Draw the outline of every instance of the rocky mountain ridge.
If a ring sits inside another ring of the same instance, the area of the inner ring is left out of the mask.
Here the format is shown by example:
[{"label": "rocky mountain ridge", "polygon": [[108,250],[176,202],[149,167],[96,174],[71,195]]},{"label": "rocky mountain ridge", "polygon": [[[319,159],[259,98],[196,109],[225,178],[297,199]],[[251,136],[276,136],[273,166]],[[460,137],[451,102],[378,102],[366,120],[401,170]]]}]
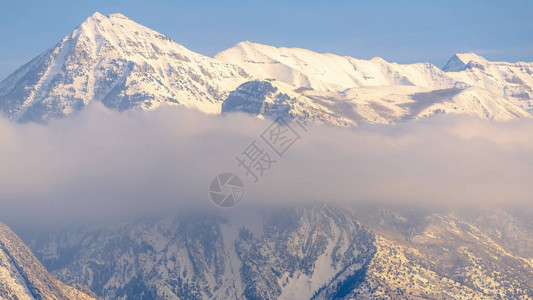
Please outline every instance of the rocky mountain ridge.
[{"label": "rocky mountain ridge", "polygon": [[426,212],[418,210],[364,209],[318,204],[299,207],[242,214],[185,216],[95,228],[87,230],[54,232],[31,243],[34,250],[52,273],[69,283],[85,284],[104,299],[133,299],[140,296],[150,299],[358,299],[527,299],[533,297],[533,283],[530,279],[533,272],[532,233],[527,215],[513,214],[503,210],[485,210],[477,214],[458,212]]},{"label": "rocky mountain ridge", "polygon": [[89,300],[96,299],[70,286],[66,285],[59,281],[49,274],[20,238],[4,224],[0,222],[0,299],[9,300],[28,300],[32,299],[51,300],[70,300],[74,299],[85,300]]},{"label": "rocky mountain ridge", "polygon": [[[180,105],[218,115],[222,109],[222,102],[242,90],[241,84],[248,84],[247,88],[254,86],[253,81],[270,81],[281,94],[295,94],[299,100],[295,102],[290,95],[281,106],[293,107],[293,115],[336,126],[351,126],[363,123],[383,123],[388,124],[441,114],[466,114],[499,121],[531,117],[533,90],[533,63],[514,63],[492,62],[472,53],[454,55],[442,70],[429,63],[403,64],[391,63],[379,58],[363,60],[326,53],[317,53],[306,49],[280,48],[243,41],[211,58],[191,51],[164,35],[136,23],[121,14],[103,15],[96,12],[55,46],[20,68],[0,83],[0,110],[13,120],[42,122],[67,115],[82,109],[93,101],[100,101],[108,107],[122,111],[130,109],[152,110],[163,105]],[[253,110],[245,107],[246,102],[241,103],[243,111]]]},{"label": "rocky mountain ridge", "polygon": [[0,109],[11,118],[20,121],[41,121],[64,116],[81,109],[93,101],[99,101],[114,109],[125,110],[134,108],[146,110],[154,109],[162,104],[179,105],[199,109],[208,113],[218,113],[222,102],[229,91],[250,77],[240,68],[190,51],[170,38],[136,23],[120,14],[105,16],[96,12],[51,49],[40,55],[16,71],[6,79],[0,83]]}]

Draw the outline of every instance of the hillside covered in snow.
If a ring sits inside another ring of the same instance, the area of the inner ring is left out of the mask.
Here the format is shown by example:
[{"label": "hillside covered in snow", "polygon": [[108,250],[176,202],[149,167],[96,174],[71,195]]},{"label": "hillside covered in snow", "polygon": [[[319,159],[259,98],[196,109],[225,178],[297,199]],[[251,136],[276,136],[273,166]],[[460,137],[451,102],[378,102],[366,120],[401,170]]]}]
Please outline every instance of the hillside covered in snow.
[{"label": "hillside covered in snow", "polygon": [[19,237],[4,224],[0,222],[0,299],[7,300],[32,300],[36,299],[45,300],[91,300],[96,298],[94,298],[70,286],[64,284],[50,275]]},{"label": "hillside covered in snow", "polygon": [[147,299],[526,299],[533,297],[531,275],[533,271],[532,250],[533,236],[527,213],[523,212],[487,209],[475,212],[434,212],[421,210],[369,208],[317,204],[291,208],[250,211],[246,214],[184,215],[155,220],[121,223],[82,230],[61,230],[42,235],[30,244],[47,267],[59,278],[69,283],[86,285],[104,299],[136,299],[141,295]]},{"label": "hillside covered in snow", "polygon": [[[191,51],[164,35],[136,23],[121,14],[103,15],[96,12],[57,44],[20,68],[0,83],[0,110],[13,120],[41,122],[64,116],[81,109],[94,101],[99,101],[110,107],[121,111],[131,109],[153,110],[162,105],[179,105],[215,114],[232,111],[237,107],[249,112],[254,100],[242,96],[238,106],[227,104],[233,109],[223,111],[222,103],[227,100],[231,102],[246,89],[257,96],[262,90],[250,91],[256,80],[267,81],[276,88],[276,92],[288,96],[277,103],[289,109],[292,116],[338,126],[351,126],[363,123],[395,123],[443,113],[466,114],[500,121],[531,117],[533,90],[533,63],[514,63],[492,62],[472,53],[454,55],[443,70],[429,63],[401,64],[388,62],[378,57],[368,60],[292,48],[279,48],[244,41],[212,58]],[[265,100],[273,95],[264,95]]]}]

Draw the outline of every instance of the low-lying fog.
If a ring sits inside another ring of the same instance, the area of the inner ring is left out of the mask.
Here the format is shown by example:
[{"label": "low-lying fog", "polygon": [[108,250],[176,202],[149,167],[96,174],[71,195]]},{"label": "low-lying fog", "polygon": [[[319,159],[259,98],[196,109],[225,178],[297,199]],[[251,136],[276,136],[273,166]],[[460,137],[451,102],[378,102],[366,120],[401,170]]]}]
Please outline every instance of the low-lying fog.
[{"label": "low-lying fog", "polygon": [[[182,108],[168,107],[151,112],[131,111],[123,113],[108,110],[97,102],[79,114],[45,124],[15,124],[4,118],[0,118],[0,221],[15,226],[38,226],[106,221],[162,213],[182,212],[186,210],[223,211],[212,203],[208,194],[209,182],[220,172],[233,172],[245,181],[245,195],[237,207],[226,209],[232,210],[318,201],[344,203],[388,203],[435,207],[482,206],[498,204],[531,207],[533,186],[533,120],[523,120],[506,123],[490,122],[466,117],[446,116],[392,126],[370,125],[350,129],[310,126],[281,158],[261,141],[260,135],[272,122],[243,115],[213,116]],[[275,162],[256,183],[235,160],[253,141],[270,153]]]}]

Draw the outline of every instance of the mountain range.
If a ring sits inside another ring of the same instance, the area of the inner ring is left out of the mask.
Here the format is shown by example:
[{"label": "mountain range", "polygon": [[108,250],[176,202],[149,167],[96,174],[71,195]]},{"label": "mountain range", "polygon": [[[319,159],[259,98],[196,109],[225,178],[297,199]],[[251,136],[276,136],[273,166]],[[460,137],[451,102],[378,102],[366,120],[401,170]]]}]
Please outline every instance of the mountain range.
[{"label": "mountain range", "polygon": [[86,286],[105,299],[531,299],[533,295],[533,252],[533,230],[528,212],[485,208],[476,212],[458,211],[441,212],[418,209],[394,209],[378,207],[360,207],[314,204],[281,209],[257,210],[231,214],[194,214],[101,226],[85,229],[59,230],[28,239],[32,249],[53,274],[67,283]]},{"label": "mountain range", "polygon": [[[0,110],[13,120],[42,122],[65,116],[86,106],[93,101],[99,101],[108,107],[122,111],[130,109],[152,110],[162,105],[181,105],[213,114],[223,113],[237,110],[266,116],[273,111],[269,107],[274,106],[295,117],[338,126],[351,126],[363,123],[394,123],[428,117],[441,113],[454,113],[472,115],[487,119],[506,120],[531,117],[533,90],[533,63],[517,63],[491,62],[473,53],[455,54],[442,69],[428,63],[402,64],[388,62],[380,58],[365,60],[295,48],[279,48],[244,41],[212,58],[191,51],[164,35],[136,23],[121,14],[103,15],[96,12],[57,44],[17,70],[0,83]],[[267,85],[269,89],[256,89]],[[222,105],[229,98],[231,103]]]},{"label": "mountain range", "polygon": [[[88,228],[65,228],[41,231],[23,237],[29,248],[6,226],[0,223],[0,299],[262,299],[533,299],[533,229],[530,211],[505,209],[479,209],[475,211],[428,211],[422,208],[410,209],[309,204],[281,209],[251,209],[245,213],[187,214],[100,225]],[[533,63],[492,62],[473,53],[455,54],[442,69],[428,63],[403,64],[391,63],[379,58],[365,60],[296,48],[280,48],[243,41],[211,58],[191,51],[164,35],[136,23],[121,14],[103,15],[96,12],[57,44],[17,70],[0,83],[0,111],[15,122],[45,122],[74,113],[96,101],[116,110],[153,110],[166,105],[180,105],[210,114],[247,113],[255,116],[273,118],[280,115],[333,126],[348,127],[364,124],[394,124],[444,114],[461,114],[499,121],[530,118],[533,111]]]},{"label": "mountain range", "polygon": [[[48,229],[25,236],[36,257],[15,233],[0,222],[0,299],[13,300],[28,299],[227,299],[531,299],[533,295],[533,231],[530,211],[511,209],[480,209],[476,211],[434,211],[418,208],[388,208],[377,206],[346,206],[319,204],[308,204],[276,209],[249,210],[245,213],[197,213],[106,224],[91,227]],[[61,283],[55,277],[77,288]],[[38,258],[51,273],[45,270]]]}]

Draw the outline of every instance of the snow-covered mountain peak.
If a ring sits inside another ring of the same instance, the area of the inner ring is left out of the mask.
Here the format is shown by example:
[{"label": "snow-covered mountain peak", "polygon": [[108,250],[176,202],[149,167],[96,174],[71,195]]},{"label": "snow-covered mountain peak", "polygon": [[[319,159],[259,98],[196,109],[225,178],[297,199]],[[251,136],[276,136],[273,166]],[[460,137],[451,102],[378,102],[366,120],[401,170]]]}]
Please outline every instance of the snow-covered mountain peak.
[{"label": "snow-covered mountain peak", "polygon": [[[117,13],[106,16],[97,12],[87,19],[76,29],[68,36],[62,40],[67,41],[71,39],[76,39],[80,37],[102,46],[106,43],[123,50],[127,48],[129,49],[155,43],[174,48],[178,47],[180,51],[187,51],[184,47],[178,44],[168,37],[137,23],[121,14]],[[148,48],[146,51],[153,50]]]},{"label": "snow-covered mountain peak", "polygon": [[470,52],[471,53],[458,53],[454,54],[443,68],[443,71],[448,72],[455,72],[462,71],[466,69],[468,64],[470,63],[472,64],[485,65],[489,63],[485,58],[474,53]]},{"label": "snow-covered mountain peak", "polygon": [[93,19],[102,19],[107,17],[103,14],[97,11],[95,11],[88,19],[92,18]]},{"label": "snow-covered mountain peak", "polygon": [[482,57],[474,53],[458,53],[451,58],[443,69],[449,77],[467,84],[471,86],[478,86],[509,100],[526,110],[533,111],[533,63],[523,62],[512,63],[506,62],[497,62],[489,61]]},{"label": "snow-covered mountain peak", "polygon": [[[456,53],[442,70],[430,63],[401,64],[387,61],[379,57],[366,60],[332,54],[317,53],[309,50],[293,48],[280,48],[247,42],[243,42],[216,55],[216,59],[237,64],[254,77],[264,80],[272,79],[292,85],[297,89],[301,87],[307,90],[304,94],[313,94],[311,99],[337,99],[332,103],[359,103],[360,116],[344,116],[342,110],[333,110],[339,116],[347,117],[356,123],[360,120],[382,123],[419,117],[420,109],[404,109],[407,103],[419,101],[410,97],[415,93],[428,93],[428,98],[424,100],[422,106],[430,109],[422,115],[432,115],[438,112],[456,112],[477,115],[484,118],[503,120],[531,116],[526,110],[531,110],[533,106],[533,63],[515,63],[491,62],[474,53]],[[383,98],[375,93],[373,89],[360,89],[374,86],[382,91],[390,91],[401,98],[398,102]],[[478,87],[490,91],[486,93],[477,89],[470,89],[468,93],[449,94],[440,91],[460,91],[470,87]],[[383,115],[383,110],[375,109],[378,104],[389,108],[392,114]],[[404,91],[396,91],[396,86],[409,86],[417,88]],[[343,91],[361,91],[348,97]],[[362,100],[362,94],[378,98]]]},{"label": "snow-covered mountain peak", "polygon": [[136,23],[122,14],[118,13],[116,13],[105,15],[97,11],[96,12],[85,20],[82,24],[95,22],[97,23],[108,20],[113,19],[120,19],[125,21],[129,21],[134,23]]},{"label": "snow-covered mountain peak", "polygon": [[451,88],[463,84],[450,78],[441,70],[429,63],[423,64],[402,65],[388,62],[380,58],[375,58],[371,60],[363,60],[327,53],[319,53],[304,49],[294,48],[280,48],[247,42],[243,42],[216,55],[215,58],[225,62],[237,64],[254,77],[261,79],[274,79],[300,87],[309,88],[320,91],[336,92],[356,87],[373,86],[406,85],[412,85],[431,88]]},{"label": "snow-covered mountain peak", "polygon": [[[424,101],[424,107],[430,107],[440,101],[462,103],[461,112],[492,118],[523,116],[524,112],[502,102],[509,101],[528,111],[533,110],[533,63],[490,62],[475,53],[459,53],[454,55],[442,70],[430,63],[399,64],[377,57],[367,60],[327,53],[318,53],[307,49],[276,47],[247,41],[241,42],[211,58],[191,51],[164,35],[137,23],[121,14],[104,15],[96,12],[52,48],[17,70],[0,84],[0,110],[13,119],[20,121],[41,121],[67,115],[86,106],[93,101],[99,101],[108,107],[120,110],[135,109],[152,110],[164,104],[181,105],[210,113],[221,113],[221,104],[232,91],[241,96],[250,88],[261,87],[253,80],[268,81],[277,88],[277,92],[265,95],[265,99],[294,99],[285,103],[283,107],[291,107],[290,113],[310,117],[326,122],[342,119],[342,124],[359,123],[363,121],[374,123],[389,123],[417,116],[420,111],[405,108],[406,103],[417,102],[412,93],[429,93],[432,98]],[[458,94],[453,99],[439,96],[442,90],[460,90],[475,86],[485,89],[492,93],[470,90],[477,96]],[[342,108],[347,102],[357,107],[357,115]],[[456,112],[459,107],[446,107],[437,111]],[[499,102],[490,105],[483,100]],[[244,82],[252,82],[237,90]],[[474,111],[488,107],[488,111]],[[384,96],[398,98],[393,101]],[[499,114],[502,109],[509,112]]]},{"label": "snow-covered mountain peak", "polygon": [[108,107],[124,110],[132,108],[151,110],[163,104],[180,105],[201,110],[208,113],[219,113],[221,103],[229,93],[240,84],[250,79],[247,73],[237,66],[219,61],[191,51],[164,35],[139,24],[120,14],[105,16],[97,12],[87,19],[53,48],[43,53],[0,83],[0,109],[13,119],[20,121],[40,121],[63,116],[82,108],[92,101],[101,101]]},{"label": "snow-covered mountain peak", "polygon": [[488,63],[488,61],[483,57],[472,52],[468,52],[470,53],[456,53],[455,56],[457,57],[466,64],[470,62],[483,63]]}]

